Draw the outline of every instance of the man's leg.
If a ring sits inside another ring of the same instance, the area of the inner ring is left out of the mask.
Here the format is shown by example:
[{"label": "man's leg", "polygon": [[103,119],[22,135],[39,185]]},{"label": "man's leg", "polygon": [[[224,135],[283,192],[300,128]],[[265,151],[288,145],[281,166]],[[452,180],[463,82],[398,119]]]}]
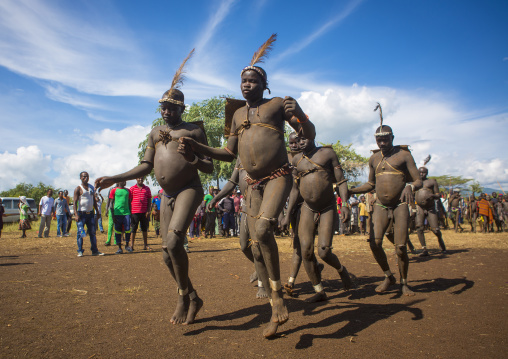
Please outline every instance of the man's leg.
[{"label": "man's leg", "polygon": [[305,204],[301,206],[298,230],[299,243],[301,248],[301,256],[304,267],[316,293],[313,297],[307,299],[306,302],[316,302],[326,300],[327,298],[326,294],[323,289],[321,282],[321,274],[317,267],[315,258],[314,247],[314,238],[315,228],[314,213]]},{"label": "man's leg", "polygon": [[92,212],[91,214],[85,214],[85,221],[89,235],[91,245],[91,249],[92,255],[96,255],[100,253],[97,247],[96,236],[95,220],[95,216]]},{"label": "man's leg", "polygon": [[[57,215],[56,217],[57,221],[57,235],[59,238],[62,234],[61,233],[61,228],[63,223],[62,222],[62,217],[61,215]],[[63,234],[63,229],[62,232]]]},{"label": "man's leg", "polygon": [[425,212],[421,207],[417,205],[416,222],[416,229],[418,238],[422,247],[422,251],[419,255],[419,257],[429,256],[428,250],[427,249],[424,231]]},{"label": "man's leg", "polygon": [[299,237],[298,226],[299,226],[301,209],[301,204],[295,211],[295,213],[291,214],[290,221],[292,233],[293,241],[293,253],[291,262],[290,273],[288,280],[288,282],[285,286],[286,293],[291,296],[293,296],[294,283],[299,272],[301,264],[303,260],[302,255],[301,245]]},{"label": "man's leg", "polygon": [[137,230],[140,219],[140,214],[136,213],[134,215],[134,212],[131,216],[131,238],[132,242],[131,245],[132,250],[134,250],[134,244]]},{"label": "man's leg", "polygon": [[43,234],[45,227],[45,215],[41,215],[40,220],[40,224],[38,233],[38,237],[41,238]]},{"label": "man's leg", "polygon": [[118,215],[114,215],[110,214],[109,221],[114,224],[114,229],[115,243],[119,248],[116,254],[120,254],[123,253],[122,246],[122,232],[123,216]]},{"label": "man's leg", "polygon": [[343,290],[350,290],[353,284],[347,270],[340,262],[336,254],[332,253],[333,231],[333,227],[334,217],[338,215],[334,205],[332,208],[321,213],[319,218],[318,235],[318,255],[324,262],[336,269],[343,283]]},{"label": "man's leg", "polygon": [[51,224],[51,215],[46,215],[48,216],[44,216],[45,220],[44,237],[49,237],[49,235]]},{"label": "man's leg", "polygon": [[65,215],[63,215],[62,219],[63,223],[62,230],[64,236],[68,236],[68,232],[66,231],[67,225],[67,216]]},{"label": "man's leg", "polygon": [[446,252],[446,247],[442,237],[442,234],[439,227],[437,214],[433,211],[429,211],[427,217],[430,227],[432,231],[436,236],[438,240],[438,242],[442,252]]},{"label": "man's leg", "polygon": [[389,267],[385,251],[382,246],[383,238],[389,224],[388,210],[376,204],[374,204],[373,217],[373,236],[369,238],[370,247],[375,259],[380,266],[385,275],[385,280],[376,288],[376,292],[383,292],[387,290],[390,285],[394,285],[396,281]]},{"label": "man's leg", "polygon": [[144,247],[143,245],[143,250],[150,250],[152,249],[148,246],[147,237],[148,239],[148,234],[149,220],[146,214],[140,214],[139,217],[140,215],[139,221],[140,219],[140,225],[142,233],[143,241]]},{"label": "man's leg", "polygon": [[[255,243],[253,239],[251,242],[251,236],[249,228],[249,223],[254,224],[255,220],[248,215],[244,213],[241,217],[240,242],[240,245],[246,256],[250,260],[251,255],[255,266],[255,270],[250,277],[250,282],[258,281],[258,290],[255,297],[259,299],[264,298],[271,297],[271,291],[266,267],[259,247],[259,243]],[[251,194],[244,210],[250,214],[255,213],[253,214],[259,213],[259,209],[262,202],[262,197],[259,191],[250,191]]]},{"label": "man's leg", "polygon": [[240,247],[242,251],[248,260],[254,263],[254,259],[253,254],[251,248],[250,249],[251,244],[249,240],[249,232],[247,228],[247,221],[246,216],[242,216],[241,222],[239,228],[239,237]]},{"label": "man's leg", "polygon": [[[78,256],[82,256],[83,252],[83,239],[79,230],[77,230],[77,244],[78,248],[77,253],[78,251]],[[84,218],[84,214],[80,212],[79,219],[76,223],[79,229],[79,225],[77,224],[81,224],[83,227],[84,228],[85,219]]]},{"label": "man's leg", "polygon": [[[263,199],[258,215],[259,219],[256,219],[254,226],[249,225],[252,237],[259,243],[261,251],[269,277],[270,286],[272,290],[272,314],[271,323],[264,333],[265,337],[270,337],[274,335],[278,326],[284,323],[288,320],[288,312],[283,300],[282,287],[280,279],[280,272],[278,248],[273,231],[274,226],[277,222],[277,219],[287,199],[291,186],[291,176],[284,176],[268,181],[264,190]],[[249,191],[253,189],[249,186]]]},{"label": "man's leg", "polygon": [[398,264],[401,280],[402,293],[408,296],[414,295],[407,285],[407,278],[409,263],[409,258],[407,254],[406,241],[408,234],[408,226],[409,214],[405,205],[401,205],[393,210],[394,222],[394,240],[395,248],[398,259]]},{"label": "man's leg", "polygon": [[[170,321],[174,324],[182,323],[187,324],[193,323],[196,315],[202,305],[202,301],[197,295],[188,276],[188,257],[183,245],[186,234],[195,212],[202,200],[203,194],[201,190],[196,188],[188,188],[180,193],[177,197],[174,203],[174,210],[171,209],[164,200],[161,206],[161,218],[164,222],[161,227],[163,235],[163,258],[171,273],[177,283],[179,296],[177,307]],[[169,224],[165,225],[168,220]]]},{"label": "man's leg", "polygon": [[123,219],[123,223],[125,240],[125,245],[126,249],[128,252],[132,252],[133,250],[131,246],[129,246],[129,244],[131,237],[131,215],[125,215]]}]

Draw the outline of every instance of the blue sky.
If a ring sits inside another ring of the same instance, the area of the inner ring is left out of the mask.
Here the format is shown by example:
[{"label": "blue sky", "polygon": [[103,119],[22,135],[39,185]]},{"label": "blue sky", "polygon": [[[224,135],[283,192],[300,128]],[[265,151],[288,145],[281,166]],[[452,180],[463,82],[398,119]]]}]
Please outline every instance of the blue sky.
[{"label": "blue sky", "polygon": [[183,88],[188,104],[214,96],[229,94],[239,97],[239,74],[257,48],[273,33],[279,34],[273,50],[263,67],[267,70],[272,96],[294,96],[316,124],[319,141],[353,143],[356,150],[367,156],[375,144],[372,134],[378,123],[378,115],[372,111],[377,100],[384,106],[385,122],[394,128],[396,144],[410,144],[417,164],[429,153],[434,157],[428,166],[431,175],[452,174],[478,179],[483,185],[508,187],[508,155],[504,145],[508,124],[508,1],[319,1],[310,6],[308,2],[218,0],[185,2],[159,1],[63,1],[3,0],[0,8],[0,190],[11,188],[18,182],[43,182],[70,189],[79,182],[78,173],[86,168],[94,178],[127,170],[136,164],[137,145],[149,130],[161,94],[169,87],[172,76],[184,57],[195,47],[196,52],[187,69],[187,80]]}]

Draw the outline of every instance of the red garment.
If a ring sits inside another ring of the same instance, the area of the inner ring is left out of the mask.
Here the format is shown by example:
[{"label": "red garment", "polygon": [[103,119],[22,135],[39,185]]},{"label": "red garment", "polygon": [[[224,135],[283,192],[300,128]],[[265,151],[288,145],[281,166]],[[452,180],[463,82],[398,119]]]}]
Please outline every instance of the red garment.
[{"label": "red garment", "polygon": [[144,213],[148,212],[152,197],[151,196],[151,192],[149,187],[143,184],[140,189],[137,184],[129,188],[132,197],[131,204],[131,209],[132,213]]},{"label": "red garment", "polygon": [[234,198],[234,201],[235,213],[239,213],[240,211],[241,197],[240,195],[236,195]]},{"label": "red garment", "polygon": [[340,197],[337,197],[337,210],[338,214],[341,214],[342,201]]}]

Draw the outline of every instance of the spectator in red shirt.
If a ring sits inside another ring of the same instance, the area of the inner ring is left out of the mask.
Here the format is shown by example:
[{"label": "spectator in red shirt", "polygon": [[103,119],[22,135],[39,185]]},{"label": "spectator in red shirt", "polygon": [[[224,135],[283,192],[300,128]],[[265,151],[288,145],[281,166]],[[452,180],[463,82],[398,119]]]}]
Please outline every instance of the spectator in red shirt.
[{"label": "spectator in red shirt", "polygon": [[143,250],[151,250],[147,243],[147,234],[149,223],[152,196],[151,195],[151,191],[149,187],[143,184],[144,176],[136,179],[137,184],[129,188],[132,197],[131,204],[131,208],[132,214],[131,214],[132,250],[134,250],[134,246],[136,234],[139,225],[140,225],[143,237],[144,245]]}]

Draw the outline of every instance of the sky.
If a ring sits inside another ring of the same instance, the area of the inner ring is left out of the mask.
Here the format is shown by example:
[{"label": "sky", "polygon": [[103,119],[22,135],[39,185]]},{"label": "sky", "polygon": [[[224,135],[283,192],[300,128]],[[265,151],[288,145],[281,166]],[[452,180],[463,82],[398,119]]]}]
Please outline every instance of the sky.
[{"label": "sky", "polygon": [[429,175],[452,175],[476,179],[485,187],[508,189],[508,43],[508,1],[431,0],[421,1],[393,0],[324,0],[311,4],[307,1],[278,1],[202,0],[183,2],[170,1],[60,0],[2,0],[0,9],[0,192],[23,182],[35,184],[40,182],[71,190],[79,184],[79,172],[87,170],[92,181],[99,176],[118,174],[136,166],[138,145],[149,131],[162,93],[169,88],[175,71],[193,47],[197,50],[187,67],[187,78],[182,88],[188,105],[216,96],[230,95],[240,98],[240,70],[248,65],[255,50],[273,33],[279,34],[270,56],[262,66],[267,71],[271,97],[293,96],[315,124],[318,142],[352,144],[356,151],[367,157],[376,146],[373,134],[379,123],[379,114],[373,111],[377,101],[382,104],[385,123],[393,128],[396,144],[410,145],[417,165],[430,153]]}]

